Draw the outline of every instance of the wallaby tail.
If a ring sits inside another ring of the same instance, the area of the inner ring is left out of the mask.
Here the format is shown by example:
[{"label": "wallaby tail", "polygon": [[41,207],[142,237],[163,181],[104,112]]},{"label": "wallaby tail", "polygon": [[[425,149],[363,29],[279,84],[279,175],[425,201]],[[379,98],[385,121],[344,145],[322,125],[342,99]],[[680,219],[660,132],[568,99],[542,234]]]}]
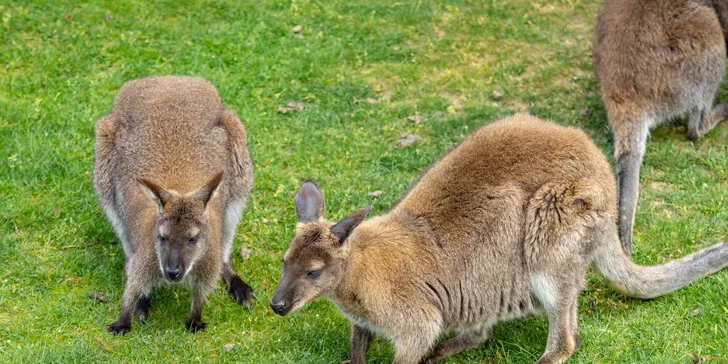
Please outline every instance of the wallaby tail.
[{"label": "wallaby tail", "polygon": [[670,261],[664,264],[653,266],[641,266],[631,261],[624,253],[615,236],[613,241],[603,242],[596,252],[593,264],[597,271],[607,279],[611,287],[625,295],[645,299],[661,296],[676,290],[708,275],[715,273],[728,265],[728,244],[720,243],[713,245],[681,258]]}]

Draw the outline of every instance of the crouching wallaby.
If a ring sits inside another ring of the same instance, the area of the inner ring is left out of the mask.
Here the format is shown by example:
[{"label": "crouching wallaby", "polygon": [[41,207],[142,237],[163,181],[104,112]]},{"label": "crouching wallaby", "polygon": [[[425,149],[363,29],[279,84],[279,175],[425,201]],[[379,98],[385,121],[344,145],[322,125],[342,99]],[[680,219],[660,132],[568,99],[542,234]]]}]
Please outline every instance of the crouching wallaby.
[{"label": "crouching wallaby", "polygon": [[676,0],[654,1],[630,0],[606,0],[599,13],[594,33],[593,48],[593,68],[600,85],[609,123],[614,135],[619,189],[619,235],[627,256],[631,255],[632,233],[639,190],[639,173],[650,128],[676,117],[689,115],[687,137],[692,140],[699,138],[728,116],[728,102],[724,102],[711,109],[716,91],[723,77],[726,57],[725,32],[728,27],[728,1]]},{"label": "crouching wallaby", "polygon": [[185,326],[194,333],[205,328],[201,313],[206,297],[218,283],[221,273],[227,284],[230,298],[249,309],[254,292],[231,268],[231,253],[234,234],[252,186],[252,164],[247,147],[245,129],[233,111],[224,107],[214,86],[200,78],[167,76],[134,80],[124,85],[115,100],[111,113],[99,119],[95,124],[96,154],[94,170],[94,185],[101,204],[122,243],[126,259],[125,272],[127,277],[120,318],[108,326],[108,331],[122,334],[130,331],[133,312],[143,321],[147,318],[150,305],[150,291],[161,282],[182,282],[191,287],[192,308]]},{"label": "crouching wallaby", "polygon": [[[370,209],[370,205],[336,223],[324,219],[324,199],[316,183],[304,181],[294,197],[297,216],[296,234],[284,256],[282,276],[269,305],[282,316],[321,296],[331,300],[352,323],[351,364],[363,363],[373,334],[382,334],[394,344],[394,363],[432,363],[490,339],[494,323],[545,309],[550,323],[545,353],[536,363],[561,363],[580,347],[577,323],[577,297],[585,284],[585,273],[591,265],[606,278],[616,290],[628,296],[651,298],[666,294],[728,265],[728,244],[722,243],[662,265],[648,267],[634,264],[621,249],[615,224],[615,183],[608,160],[583,132],[540,120],[524,113],[482,127],[432,166],[388,213],[362,222]],[[439,336],[452,330],[459,333],[453,338],[435,345]]]}]

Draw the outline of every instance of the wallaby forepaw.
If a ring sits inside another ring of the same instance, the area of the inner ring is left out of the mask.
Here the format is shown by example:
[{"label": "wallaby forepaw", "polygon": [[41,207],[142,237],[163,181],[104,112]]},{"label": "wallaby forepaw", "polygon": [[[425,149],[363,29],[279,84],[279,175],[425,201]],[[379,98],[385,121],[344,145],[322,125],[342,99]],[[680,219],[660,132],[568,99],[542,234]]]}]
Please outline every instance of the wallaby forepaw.
[{"label": "wallaby forepaw", "polygon": [[195,333],[206,330],[207,323],[203,322],[200,319],[197,318],[193,319],[188,319],[185,326],[191,332]]},{"label": "wallaby forepaw", "polygon": [[123,322],[120,320],[108,325],[106,331],[113,333],[114,335],[121,334],[122,336],[131,331],[131,323],[125,322]]},{"label": "wallaby forepaw", "polygon": [[228,289],[228,293],[232,300],[245,307],[250,311],[252,311],[251,308],[252,303],[250,298],[257,298],[251,287],[241,279],[237,275],[231,279]]},{"label": "wallaby forepaw", "polygon": [[149,317],[149,309],[152,305],[151,298],[147,297],[142,297],[138,302],[135,310],[135,314],[139,319],[142,324],[144,324],[145,320]]}]

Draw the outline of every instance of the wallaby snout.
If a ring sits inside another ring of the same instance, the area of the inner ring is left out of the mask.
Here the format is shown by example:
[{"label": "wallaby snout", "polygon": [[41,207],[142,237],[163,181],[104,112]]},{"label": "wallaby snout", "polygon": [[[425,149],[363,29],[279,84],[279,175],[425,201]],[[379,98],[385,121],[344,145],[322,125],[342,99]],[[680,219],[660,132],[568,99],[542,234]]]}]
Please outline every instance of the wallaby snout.
[{"label": "wallaby snout", "polygon": [[283,290],[280,284],[276,289],[272,298],[271,297],[270,305],[271,309],[277,314],[281,316],[284,316],[288,314],[293,306],[290,302],[290,299],[287,297],[289,294]]},{"label": "wallaby snout", "polygon": [[183,253],[181,247],[170,247],[165,249],[160,249],[159,254],[162,272],[165,278],[166,279],[171,282],[177,282],[181,281],[189,270],[181,256]]}]

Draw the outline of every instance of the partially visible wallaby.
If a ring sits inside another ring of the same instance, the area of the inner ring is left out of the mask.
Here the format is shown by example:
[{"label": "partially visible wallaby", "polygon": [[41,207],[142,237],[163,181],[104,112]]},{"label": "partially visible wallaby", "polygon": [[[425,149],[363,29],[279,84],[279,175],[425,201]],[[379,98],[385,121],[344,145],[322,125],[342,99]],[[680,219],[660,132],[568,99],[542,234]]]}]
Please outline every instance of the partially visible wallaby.
[{"label": "partially visible wallaby", "polygon": [[152,288],[163,281],[184,282],[191,287],[192,308],[185,327],[194,332],[205,329],[206,324],[200,319],[205,298],[218,283],[221,273],[227,284],[230,298],[249,309],[254,292],[233,270],[230,261],[234,234],[252,187],[252,163],[247,148],[245,128],[232,110],[224,108],[215,87],[201,78],[171,76],[135,79],[124,85],[116,98],[111,113],[96,121],[96,156],[94,170],[94,184],[97,195],[122,244],[126,259],[125,270],[127,277],[120,318],[108,326],[108,331],[122,334],[131,330],[132,311],[143,321],[147,318]]},{"label": "partially visible wallaby", "polygon": [[[606,158],[582,131],[542,121],[524,113],[482,127],[432,166],[388,213],[362,222],[371,205],[335,223],[324,219],[325,201],[316,183],[304,181],[295,196],[297,218],[296,233],[284,257],[282,276],[269,305],[282,316],[321,296],[330,299],[352,323],[351,364],[363,363],[373,334],[381,334],[394,342],[394,363],[432,363],[490,339],[494,323],[545,309],[550,322],[546,351],[537,363],[561,363],[581,346],[577,326],[577,296],[584,286],[587,269],[592,266],[606,278],[616,290],[628,296],[651,298],[666,294],[728,265],[728,244],[721,243],[666,264],[650,267],[633,264],[621,249],[615,224],[616,202],[614,178]],[[454,330],[458,335],[434,346],[439,335]]]},{"label": "partially visible wallaby", "polygon": [[609,123],[614,135],[619,189],[619,236],[626,253],[631,257],[632,233],[639,190],[639,173],[649,129],[678,116],[689,115],[687,138],[695,141],[728,116],[728,103],[722,103],[711,110],[715,95],[724,73],[726,54],[725,28],[728,17],[728,1],[688,0],[645,1],[639,0],[605,0],[597,19],[593,43],[593,68],[600,85]]}]

